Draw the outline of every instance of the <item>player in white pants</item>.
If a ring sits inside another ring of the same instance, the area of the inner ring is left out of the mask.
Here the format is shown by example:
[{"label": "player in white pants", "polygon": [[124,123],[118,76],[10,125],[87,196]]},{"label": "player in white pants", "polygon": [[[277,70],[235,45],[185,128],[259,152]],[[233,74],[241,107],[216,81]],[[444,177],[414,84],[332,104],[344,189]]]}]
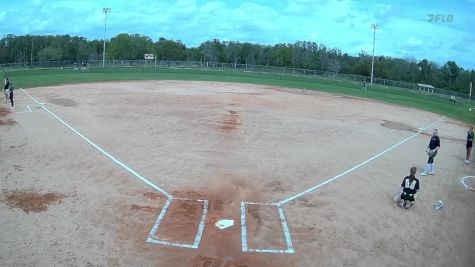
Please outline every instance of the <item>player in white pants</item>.
[{"label": "player in white pants", "polygon": [[435,173],[435,168],[434,159],[440,147],[440,139],[438,136],[438,130],[434,128],[433,133],[428,146],[426,150],[427,153],[429,158],[428,159],[426,166],[424,170],[420,175],[423,176],[430,174],[428,175],[434,175]]}]

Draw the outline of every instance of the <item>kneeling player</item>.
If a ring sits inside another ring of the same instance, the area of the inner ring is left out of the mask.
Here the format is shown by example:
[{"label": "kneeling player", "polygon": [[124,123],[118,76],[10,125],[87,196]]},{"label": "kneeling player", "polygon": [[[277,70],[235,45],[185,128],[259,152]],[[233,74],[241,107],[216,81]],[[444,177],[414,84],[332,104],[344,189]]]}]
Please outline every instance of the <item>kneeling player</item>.
[{"label": "kneeling player", "polygon": [[408,209],[414,205],[415,203],[415,199],[416,195],[419,190],[419,181],[416,177],[415,179],[415,174],[417,170],[416,167],[411,167],[410,170],[410,175],[405,177],[402,182],[401,185],[401,194],[400,198],[401,198],[399,205],[401,208],[405,208]]}]

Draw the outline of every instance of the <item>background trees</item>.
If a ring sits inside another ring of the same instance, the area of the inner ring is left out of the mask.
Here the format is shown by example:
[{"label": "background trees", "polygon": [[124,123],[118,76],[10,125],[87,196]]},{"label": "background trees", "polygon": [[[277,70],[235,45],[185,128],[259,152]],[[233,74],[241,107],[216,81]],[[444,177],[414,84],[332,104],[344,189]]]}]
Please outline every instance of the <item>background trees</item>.
[{"label": "background trees", "polygon": [[[336,47],[332,48],[315,42],[299,41],[293,43],[281,43],[273,45],[266,45],[234,41],[207,40],[196,47],[187,48],[180,40],[171,40],[160,37],[156,43],[150,37],[138,34],[121,33],[113,37],[107,43],[107,59],[127,60],[143,59],[144,54],[155,53],[159,60],[180,60],[205,61],[225,63],[290,67],[359,75],[370,76],[371,66],[371,56],[363,50],[356,57],[345,53]],[[102,59],[103,40],[88,40],[83,37],[64,35],[31,36],[33,35],[17,36],[9,34],[0,39],[0,63],[29,62],[56,60],[66,60],[78,62]],[[461,68],[453,61],[449,61],[440,66],[429,59],[417,60],[413,58],[395,58],[384,56],[375,57],[375,77],[406,82],[431,84],[436,87],[467,93],[470,81],[475,83],[475,71]]]}]

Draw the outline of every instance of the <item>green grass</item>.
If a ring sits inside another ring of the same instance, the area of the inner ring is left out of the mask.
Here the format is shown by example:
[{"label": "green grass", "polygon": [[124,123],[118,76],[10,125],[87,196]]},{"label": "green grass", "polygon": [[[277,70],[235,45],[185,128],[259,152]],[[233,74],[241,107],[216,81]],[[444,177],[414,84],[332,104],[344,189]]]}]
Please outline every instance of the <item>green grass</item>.
[{"label": "green grass", "polygon": [[157,71],[153,68],[144,69],[139,67],[123,68],[98,68],[85,71],[76,71],[69,69],[49,69],[14,71],[6,73],[16,87],[26,88],[53,85],[92,82],[127,80],[184,80],[217,81],[256,84],[278,86],[312,90],[356,96],[419,109],[443,115],[449,114],[453,118],[469,124],[475,124],[475,110],[470,112],[468,103],[464,102],[450,103],[447,96],[442,96],[431,94],[424,94],[414,91],[376,85],[365,91],[361,89],[361,84],[350,81],[337,80],[308,76],[308,77],[284,75],[272,73],[247,72],[230,70],[200,69],[183,69],[161,68]]}]

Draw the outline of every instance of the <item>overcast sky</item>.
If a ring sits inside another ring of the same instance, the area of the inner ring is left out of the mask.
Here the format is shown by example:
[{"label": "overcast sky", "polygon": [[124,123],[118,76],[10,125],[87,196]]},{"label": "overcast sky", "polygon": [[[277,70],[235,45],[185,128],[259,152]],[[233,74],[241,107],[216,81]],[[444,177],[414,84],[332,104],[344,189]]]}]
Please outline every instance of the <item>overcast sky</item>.
[{"label": "overcast sky", "polygon": [[[441,64],[453,59],[461,67],[475,69],[475,0],[398,0],[394,1],[380,0],[357,1],[353,0],[326,1],[322,0],[262,0],[246,1],[158,0],[154,1],[138,0],[89,0],[67,1],[45,0],[0,0],[0,33],[3,35],[11,33],[16,35],[35,34],[66,34],[82,36],[91,39],[102,39],[104,32],[104,20],[103,7],[110,7],[112,11],[107,18],[107,38],[123,32],[147,35],[155,41],[160,37],[182,41],[189,47],[196,46],[207,40],[215,39],[265,44],[290,43],[297,41],[313,41],[331,47],[338,47],[343,51],[356,56],[362,49],[371,54],[373,34],[370,25],[374,23],[379,24],[381,28],[376,32],[376,45],[375,54],[396,57],[413,57],[419,60],[426,58]],[[433,22],[429,21],[433,14]]]}]

